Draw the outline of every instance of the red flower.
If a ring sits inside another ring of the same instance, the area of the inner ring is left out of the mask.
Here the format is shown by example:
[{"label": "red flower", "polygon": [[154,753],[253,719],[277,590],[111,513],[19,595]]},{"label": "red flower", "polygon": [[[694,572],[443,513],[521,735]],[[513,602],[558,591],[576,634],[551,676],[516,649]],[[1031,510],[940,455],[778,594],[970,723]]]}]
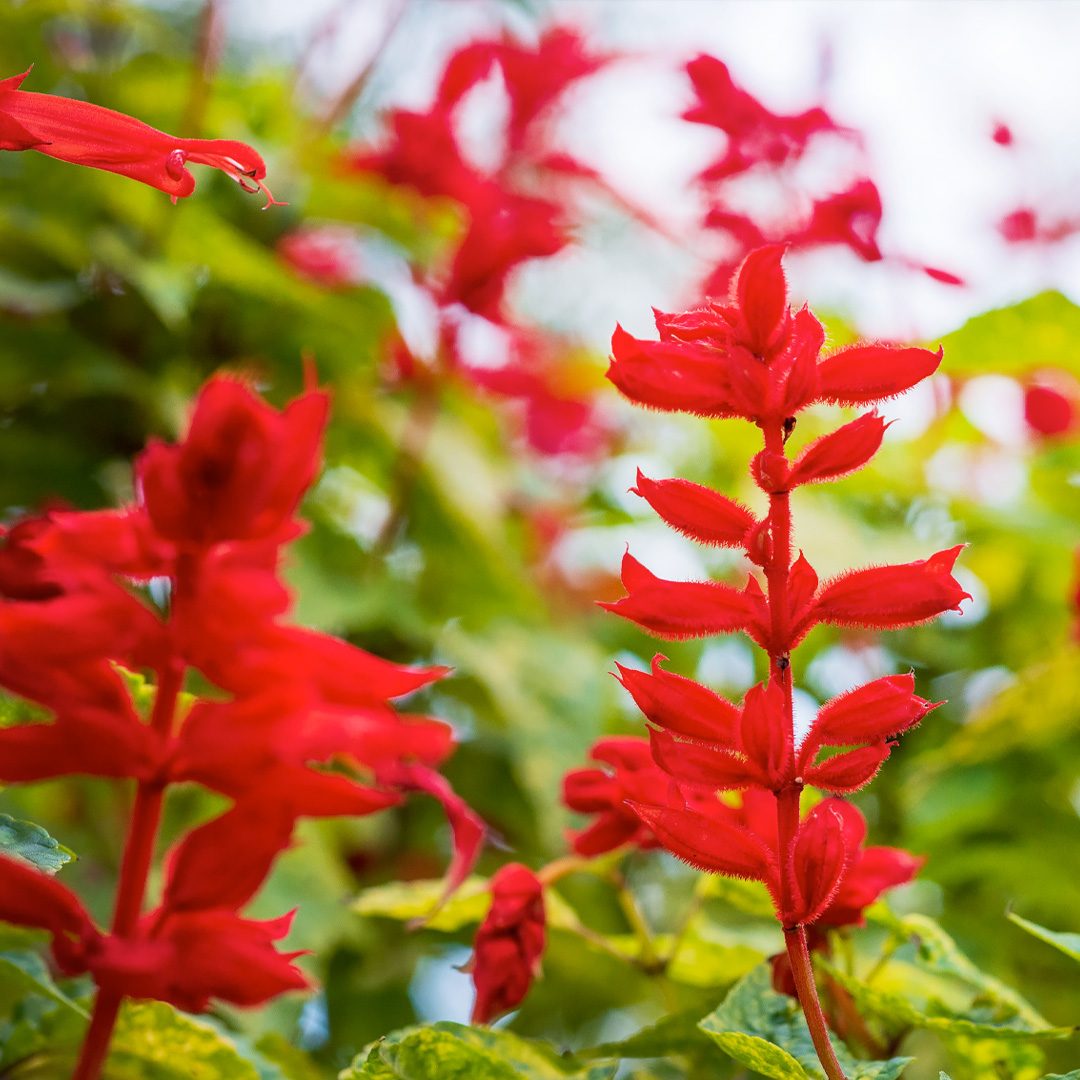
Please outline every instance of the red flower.
[{"label": "red flower", "polygon": [[188,162],[217,167],[249,192],[264,191],[268,199],[266,206],[279,205],[265,184],[266,169],[263,160],[249,145],[231,140],[180,139],[159,131],[127,115],[83,101],[24,91],[19,87],[30,71],[0,81],[0,150],[36,150],[51,157],[128,176],[170,194],[174,200],[192,194],[196,182],[185,166]]},{"label": "red flower", "polygon": [[327,289],[340,290],[356,284],[360,269],[354,248],[354,236],[347,230],[329,226],[315,227],[309,226],[294,230],[284,235],[276,245],[277,253],[288,266],[301,276]]},{"label": "red flower", "polygon": [[319,468],[319,449],[328,407],[328,395],[314,390],[296,399],[281,414],[255,397],[244,385],[232,379],[219,377],[208,382],[199,395],[184,442],[171,447],[153,440],[138,460],[138,479],[149,515],[160,536],[187,545],[205,545],[229,540],[266,538],[277,532],[291,515]]},{"label": "red flower", "polygon": [[569,833],[568,838],[576,852],[587,857],[598,855],[629,843],[641,848],[657,847],[657,841],[629,804],[628,800],[649,803],[666,801],[670,780],[652,760],[648,739],[634,736],[600,738],[591,748],[589,757],[611,767],[572,769],[563,779],[563,802],[569,809],[582,813],[599,815],[592,825],[579,833]]},{"label": "red flower", "polygon": [[476,934],[473,955],[469,966],[476,989],[476,999],[472,1015],[472,1024],[485,1024],[504,1013],[516,1008],[524,999],[534,979],[539,975],[541,958],[545,943],[545,919],[542,882],[526,866],[512,862],[498,870],[491,880],[491,906]]}]

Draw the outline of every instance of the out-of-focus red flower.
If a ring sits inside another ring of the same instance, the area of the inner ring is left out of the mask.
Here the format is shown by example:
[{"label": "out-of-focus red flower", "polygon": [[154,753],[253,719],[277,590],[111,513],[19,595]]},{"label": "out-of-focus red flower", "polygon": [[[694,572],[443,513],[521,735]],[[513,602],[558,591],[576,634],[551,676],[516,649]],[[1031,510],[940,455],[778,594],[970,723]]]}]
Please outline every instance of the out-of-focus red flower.
[{"label": "out-of-focus red flower", "polygon": [[540,974],[540,963],[545,943],[545,918],[542,883],[530,869],[518,863],[511,863],[499,869],[490,881],[491,906],[475,937],[474,953],[469,966],[476,989],[476,999],[472,1015],[472,1024],[485,1024],[518,1006],[524,999],[533,981]]},{"label": "out-of-focus red flower", "polygon": [[657,847],[657,840],[627,802],[665,803],[671,780],[653,761],[648,740],[638,736],[616,736],[598,739],[590,751],[589,757],[609,768],[583,768],[569,771],[563,779],[563,802],[570,810],[598,816],[591,826],[581,832],[567,834],[572,846],[578,854],[591,857],[630,843],[640,848]]},{"label": "out-of-focus red flower", "polygon": [[238,380],[217,376],[200,391],[184,442],[171,446],[153,440],[137,461],[138,480],[149,516],[161,537],[186,545],[200,545],[268,537],[282,527],[313,480],[320,463],[320,445],[328,408],[328,394],[313,391],[299,397],[280,413],[260,400]]},{"label": "out-of-focus red flower", "polygon": [[1011,244],[1029,244],[1052,245],[1067,239],[1080,231],[1080,219],[1064,217],[1048,221],[1036,209],[1029,207],[1020,207],[1004,216],[998,224],[998,231],[1004,240]]},{"label": "out-of-focus red flower", "polygon": [[1014,136],[1009,126],[1003,122],[997,121],[994,126],[991,137],[994,142],[1003,147],[1009,147],[1013,145],[1014,141]]},{"label": "out-of-focus red flower", "polygon": [[232,140],[180,139],[159,131],[127,115],[83,101],[19,89],[29,71],[0,81],[0,150],[33,150],[64,161],[118,173],[162,190],[176,199],[192,194],[196,181],[186,167],[187,162],[207,165],[219,169],[249,192],[264,191],[268,199],[266,206],[278,205],[264,182],[266,167],[260,155],[246,144]]},{"label": "out-of-focus red flower", "polygon": [[344,289],[356,284],[360,269],[355,250],[354,237],[348,230],[332,226],[306,226],[287,233],[278,241],[276,249],[283,261],[299,275],[327,289],[336,290]]},{"label": "out-of-focus red flower", "polygon": [[1033,432],[1042,437],[1056,437],[1070,434],[1076,429],[1080,412],[1080,384],[1067,372],[1060,370],[1045,370],[1037,372],[1025,382],[1024,410],[1026,423]]}]

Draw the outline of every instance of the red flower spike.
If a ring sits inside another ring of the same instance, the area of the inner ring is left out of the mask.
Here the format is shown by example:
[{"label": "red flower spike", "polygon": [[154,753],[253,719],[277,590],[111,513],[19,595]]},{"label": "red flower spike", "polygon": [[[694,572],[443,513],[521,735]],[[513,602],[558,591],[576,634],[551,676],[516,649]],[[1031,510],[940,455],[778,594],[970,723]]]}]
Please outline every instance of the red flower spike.
[{"label": "red flower spike", "polygon": [[742,789],[752,786],[771,788],[773,784],[770,773],[762,768],[754,758],[749,759],[729,751],[693,743],[678,741],[666,731],[650,728],[650,740],[653,760],[669,775],[681,783],[714,791]]},{"label": "red flower spike", "polygon": [[195,179],[185,167],[188,162],[208,165],[219,169],[249,192],[264,191],[268,198],[266,206],[279,205],[265,185],[266,167],[261,157],[248,145],[232,140],[181,139],[159,131],[127,115],[83,101],[18,89],[28,72],[0,81],[0,150],[35,150],[54,158],[123,175],[159,189],[176,198],[189,196],[195,188]]},{"label": "red flower spike", "polygon": [[234,379],[218,377],[208,382],[199,395],[185,441],[172,447],[153,441],[138,461],[139,480],[151,520],[161,536],[183,544],[198,545],[269,537],[279,530],[295,509],[304,491],[311,485],[320,463],[319,448],[328,410],[328,396],[320,392],[305,393],[279,413]]},{"label": "red flower spike", "polygon": [[747,693],[742,707],[741,748],[765,780],[764,786],[777,791],[790,781],[793,747],[791,735],[787,730],[783,692],[775,682],[753,686]]},{"label": "red flower spike", "polygon": [[637,486],[629,490],[645,499],[664,521],[688,537],[701,543],[719,546],[742,546],[747,530],[756,523],[753,514],[744,506],[707,487],[681,479],[651,480],[644,476],[639,469],[637,473]]},{"label": "red flower spike", "polygon": [[649,721],[677,735],[735,749],[738,743],[739,710],[734,704],[694,681],[664,670],[660,667],[661,655],[653,657],[651,674],[617,664],[619,680],[631,695],[638,707]]},{"label": "red flower spike", "polygon": [[880,678],[830,700],[821,708],[802,747],[803,753],[824,746],[848,746],[898,735],[917,725],[935,705],[914,694],[914,676],[907,674]]},{"label": "red flower spike", "polygon": [[860,789],[872,780],[891,751],[892,744],[882,740],[873,744],[835,755],[816,765],[811,765],[803,770],[803,779],[808,784],[834,794],[850,794]]},{"label": "red flower spike", "polygon": [[884,400],[899,395],[934,373],[940,365],[943,354],[941,347],[936,353],[922,348],[898,348],[879,345],[856,345],[836,351],[820,360],[817,371],[818,381],[817,398],[822,401],[845,405],[862,405]]},{"label": "red flower spike", "polygon": [[739,333],[742,343],[758,357],[770,360],[788,324],[787,288],[781,260],[786,248],[785,244],[774,244],[757,248],[748,255],[737,272],[735,294],[741,315]]},{"label": "red flower spike", "polygon": [[692,811],[636,804],[632,808],[666,848],[682,860],[700,870],[767,882],[776,876],[775,858],[763,842],[748,830],[732,823]]},{"label": "red flower spike", "polygon": [[569,809],[584,813],[598,813],[599,817],[590,827],[578,833],[568,833],[569,842],[578,854],[591,858],[629,842],[641,848],[656,847],[657,841],[627,803],[628,799],[663,803],[670,785],[669,777],[653,762],[648,739],[632,736],[599,738],[590,751],[590,758],[611,765],[611,770],[592,768],[572,770],[565,775],[563,782],[563,802]]},{"label": "red flower spike", "polygon": [[512,862],[498,870],[491,880],[492,904],[476,935],[470,968],[477,995],[471,1019],[472,1024],[485,1024],[518,1006],[524,999],[533,981],[537,977],[545,942],[545,918],[542,883],[526,866]]},{"label": "red flower spike", "polygon": [[724,633],[748,629],[758,612],[750,596],[720,582],[680,582],[663,579],[653,575],[627,552],[622,562],[622,579],[630,595],[614,603],[600,603],[601,607],[634,621],[660,637],[683,638]]},{"label": "red flower spike", "polygon": [[788,487],[794,487],[803,484],[837,479],[863,467],[878,450],[887,426],[877,412],[867,414],[810,443],[794,463],[787,479]]},{"label": "red flower spike", "polygon": [[717,360],[701,350],[669,342],[650,342],[636,339],[618,326],[612,336],[612,357],[607,377],[627,398],[649,407],[665,411],[683,411],[710,417],[734,416],[735,409]]},{"label": "red flower spike", "polygon": [[840,625],[856,625],[875,628],[892,628],[924,622],[950,610],[958,610],[962,599],[972,599],[952,577],[951,570],[964,545],[960,545],[924,560],[901,565],[886,566],[848,572],[825,586],[818,597],[814,616],[816,621]]},{"label": "red flower spike", "polygon": [[858,842],[852,844],[846,835],[845,822],[832,800],[825,800],[812,810],[802,824],[795,842],[792,857],[794,878],[800,892],[801,906],[792,911],[781,913],[786,926],[801,923],[813,923],[836,895]]}]

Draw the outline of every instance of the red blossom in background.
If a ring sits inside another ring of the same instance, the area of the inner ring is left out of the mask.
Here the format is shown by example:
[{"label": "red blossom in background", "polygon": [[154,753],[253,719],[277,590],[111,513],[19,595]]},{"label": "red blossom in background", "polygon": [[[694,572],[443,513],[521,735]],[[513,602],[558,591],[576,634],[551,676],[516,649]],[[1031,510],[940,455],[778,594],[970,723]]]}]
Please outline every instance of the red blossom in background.
[{"label": "red blossom in background", "polygon": [[[290,953],[278,953],[272,943],[287,934],[289,919],[260,924],[237,914],[260,887],[278,854],[290,846],[298,818],[369,814],[397,803],[405,792],[422,791],[442,801],[454,831],[455,855],[447,880],[448,892],[468,874],[483,841],[484,827],[435,769],[454,750],[451,730],[437,719],[401,716],[390,702],[440,678],[446,669],[397,666],[332,637],[284,623],[291,597],[278,578],[281,547],[303,531],[294,511],[319,469],[329,397],[312,389],[278,412],[235,379],[217,377],[202,388],[185,439],[173,446],[153,440],[135,464],[140,503],[123,511],[55,512],[21,522],[7,532],[0,550],[0,684],[52,711],[53,721],[0,730],[0,779],[8,783],[75,773],[136,779],[138,789],[110,933],[97,928],[68,889],[8,860],[0,861],[0,919],[51,930],[56,963],[68,974],[90,973],[100,989],[76,1080],[96,1078],[123,997],[154,997],[199,1012],[214,998],[248,1006],[307,983]],[[171,783],[195,781],[233,801],[224,813],[184,835],[168,854],[161,906],[143,915],[143,898],[165,791]],[[149,723],[138,715],[117,665],[156,672],[156,689]],[[231,696],[177,708],[189,667]],[[150,579],[168,582],[166,612],[157,612],[138,598]]]},{"label": "red blossom in background", "polygon": [[[967,595],[951,574],[960,547],[912,563],[850,571],[823,585],[804,554],[792,551],[790,491],[803,483],[831,481],[865,465],[880,446],[885,424],[872,411],[809,444],[793,459],[786,446],[800,410],[821,400],[860,407],[907,390],[936,369],[942,353],[859,344],[822,357],[823,330],[810,311],[790,312],[779,244],[751,251],[733,280],[729,300],[676,315],[656,314],[660,342],[639,341],[616,328],[609,377],[626,396],[648,407],[749,420],[761,430],[764,446],[751,462],[751,475],[770,503],[762,519],[721,494],[680,480],[653,481],[639,475],[637,490],[672,527],[700,542],[741,548],[759,572],[742,589],[718,582],[675,582],[657,578],[627,552],[622,565],[627,598],[604,606],[663,637],[699,637],[742,630],[770,655],[769,680],[749,689],[740,707],[660,666],[657,656],[650,673],[619,669],[619,675],[650,723],[652,757],[672,781],[663,798],[633,801],[636,813],[665,847],[698,869],[761,881],[768,887],[785,934],[791,981],[803,1006],[819,1057],[830,1080],[842,1078],[821,1013],[808,948],[825,944],[820,928],[859,922],[864,908],[886,888],[911,878],[919,860],[891,849],[864,849],[865,823],[853,807],[834,796],[800,816],[801,793],[807,784],[838,794],[854,792],[872,779],[891,750],[892,739],[920,722],[932,705],[916,695],[911,674],[881,678],[825,703],[802,743],[795,742],[790,653],[811,627],[820,622],[883,629],[921,622],[958,607]],[[741,809],[720,803],[716,791],[743,790]],[[797,153],[800,142],[778,143],[785,153]]]},{"label": "red blossom in background", "polygon": [[22,74],[0,80],[0,150],[33,150],[61,160],[117,173],[162,190],[176,199],[192,194],[196,181],[186,167],[188,163],[203,164],[219,169],[249,192],[263,191],[269,200],[264,208],[278,204],[265,184],[266,168],[261,156],[248,145],[234,140],[180,139],[159,131],[127,115],[83,101],[21,90],[21,84],[30,73],[29,69]]},{"label": "red blossom in background", "polygon": [[643,849],[656,847],[658,842],[627,802],[651,802],[666,799],[669,779],[654,763],[647,740],[636,736],[615,736],[598,739],[589,752],[590,758],[609,767],[573,769],[564,776],[562,799],[567,808],[581,813],[598,815],[594,823],[585,830],[567,835],[574,852],[590,858],[629,843]]},{"label": "red blossom in background", "polygon": [[534,979],[538,976],[546,936],[543,885],[533,872],[519,863],[510,863],[499,869],[490,881],[491,905],[475,936],[473,956],[468,967],[476,989],[476,997],[471,1023],[485,1024],[518,1006],[524,999]]}]

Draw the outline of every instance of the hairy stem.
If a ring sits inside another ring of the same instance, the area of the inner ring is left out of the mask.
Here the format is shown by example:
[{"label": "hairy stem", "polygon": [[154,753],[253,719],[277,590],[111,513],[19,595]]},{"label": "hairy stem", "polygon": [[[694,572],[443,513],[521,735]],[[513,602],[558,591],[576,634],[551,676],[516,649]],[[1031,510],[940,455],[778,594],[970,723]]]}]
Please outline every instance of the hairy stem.
[{"label": "hairy stem", "polygon": [[787,952],[797,991],[817,1054],[829,1080],[846,1080],[833,1049],[817,992],[804,928],[800,925],[784,929]]}]

